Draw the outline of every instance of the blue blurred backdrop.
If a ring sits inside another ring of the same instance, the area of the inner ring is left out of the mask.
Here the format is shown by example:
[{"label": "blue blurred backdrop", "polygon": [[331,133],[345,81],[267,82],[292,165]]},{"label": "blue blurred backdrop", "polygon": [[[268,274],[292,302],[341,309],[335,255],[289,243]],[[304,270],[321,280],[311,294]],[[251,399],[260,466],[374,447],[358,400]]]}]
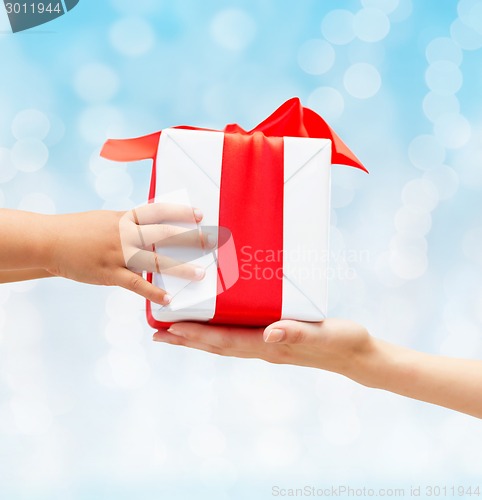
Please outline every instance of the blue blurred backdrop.
[{"label": "blue blurred backdrop", "polygon": [[[107,208],[126,209],[146,201],[150,164],[115,165],[97,157],[106,137],[130,137],[181,124],[220,128],[231,121],[251,129],[288,98],[296,95],[325,118],[368,167],[370,174],[339,166],[333,169],[330,314],[360,321],[377,337],[428,352],[482,358],[482,222],[482,50],[482,0],[439,2],[400,0],[246,0],[242,1],[82,0],[75,9],[51,23],[13,36],[4,9],[0,5],[0,206],[51,213]],[[482,477],[482,429],[477,419],[353,384],[350,380],[317,370],[268,365],[262,362],[220,358],[151,342],[151,331],[145,324],[142,300],[122,290],[96,288],[60,280],[0,286],[0,498],[34,500],[269,499],[274,487],[335,486],[404,488],[425,485],[472,486]]]}]

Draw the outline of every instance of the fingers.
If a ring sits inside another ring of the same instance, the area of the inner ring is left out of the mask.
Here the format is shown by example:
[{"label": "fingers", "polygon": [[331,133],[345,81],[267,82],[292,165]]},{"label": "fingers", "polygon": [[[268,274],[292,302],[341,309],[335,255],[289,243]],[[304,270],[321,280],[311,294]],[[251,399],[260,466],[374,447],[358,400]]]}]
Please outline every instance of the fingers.
[{"label": "fingers", "polygon": [[157,224],[165,222],[177,222],[196,223],[201,221],[203,216],[202,212],[199,209],[190,207],[185,205],[165,203],[149,203],[149,204],[138,207],[128,212],[128,217],[138,225]]},{"label": "fingers", "polygon": [[204,343],[199,342],[195,342],[183,337],[169,333],[169,331],[158,331],[153,336],[153,341],[166,343],[171,345],[182,346],[222,356],[245,358],[252,358],[257,357],[253,354],[248,352],[233,350],[235,349],[227,349],[218,347]]},{"label": "fingers", "polygon": [[153,273],[163,273],[192,281],[199,281],[203,279],[205,275],[205,271],[202,267],[197,267],[192,264],[184,263],[168,257],[144,250],[138,250],[129,258],[126,264],[129,269],[133,271],[145,271]]},{"label": "fingers", "polygon": [[188,229],[177,226],[162,224],[149,224],[151,225],[139,226],[139,230],[142,236],[140,245],[145,247],[150,245],[155,244],[159,247],[174,246],[183,246],[198,248],[212,248],[217,244],[214,235],[204,233],[197,229]]},{"label": "fingers", "polygon": [[172,298],[166,291],[159,288],[150,283],[137,274],[126,269],[123,269],[118,272],[116,283],[115,284],[140,295],[150,301],[158,304],[167,305],[169,304]]},{"label": "fingers", "polygon": [[208,345],[223,351],[258,352],[266,347],[263,341],[261,328],[247,328],[209,325],[196,323],[181,322],[171,326],[167,331],[178,337],[183,338],[187,341],[204,345]]},{"label": "fingers", "polygon": [[313,343],[320,334],[320,328],[322,328],[323,323],[312,323],[287,320],[282,320],[269,325],[264,331],[263,338],[266,343],[299,344],[308,344]]}]

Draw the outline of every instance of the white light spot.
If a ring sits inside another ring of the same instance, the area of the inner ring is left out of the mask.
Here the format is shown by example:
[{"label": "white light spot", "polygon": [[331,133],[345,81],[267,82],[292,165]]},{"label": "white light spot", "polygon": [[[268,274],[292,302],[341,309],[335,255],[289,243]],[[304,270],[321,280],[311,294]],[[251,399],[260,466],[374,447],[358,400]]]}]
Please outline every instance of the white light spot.
[{"label": "white light spot", "polygon": [[350,404],[342,405],[337,403],[337,408],[341,412],[335,416],[332,412],[329,416],[323,414],[327,411],[323,406],[320,415],[322,422],[322,433],[326,441],[337,446],[344,446],[353,443],[359,436],[361,429],[360,421],[357,415],[355,407]]},{"label": "white light spot", "polygon": [[[215,488],[216,493],[220,490],[225,490],[234,485],[238,477],[237,471],[232,463],[220,457],[212,457],[204,460],[202,462],[199,469],[199,476],[202,482],[211,490]],[[220,498],[218,494],[215,494],[216,498]],[[226,500],[230,497],[226,496]]]},{"label": "white light spot", "polygon": [[458,0],[457,5],[457,12],[459,16],[464,22],[469,23],[471,20],[473,7],[480,3],[480,0]]},{"label": "white light spot", "polygon": [[384,62],[386,55],[385,44],[374,44],[362,42],[357,40],[351,43],[347,48],[348,58],[348,63],[354,64],[362,61],[371,64],[376,67],[380,67]]},{"label": "white light spot", "polygon": [[399,236],[391,240],[389,263],[392,270],[399,277],[406,280],[411,280],[419,278],[426,272],[428,265],[426,250],[426,240],[423,238],[404,238]]},{"label": "white light spot", "polygon": [[395,288],[400,286],[406,283],[399,276],[394,273],[389,264],[389,261],[391,252],[384,252],[378,255],[375,265],[375,270],[377,278],[384,286],[391,288]]},{"label": "white light spot", "polygon": [[[3,328],[6,322],[7,318],[7,313],[5,308],[0,306],[0,344],[2,340],[2,336]],[[1,298],[0,296],[0,304],[2,304],[3,299],[3,295]]]},{"label": "white light spot", "polygon": [[431,213],[416,207],[403,205],[397,212],[395,216],[395,226],[398,232],[409,237],[423,237],[430,231],[432,220]]},{"label": "white light spot", "polygon": [[0,188],[0,208],[4,208],[5,206],[5,196],[2,190]]},{"label": "white light spot", "polygon": [[143,387],[148,381],[150,377],[150,368],[144,356],[123,351],[117,349],[113,349],[108,353],[107,358],[111,371],[112,379],[117,386],[126,389],[137,389]]},{"label": "white light spot", "polygon": [[40,111],[35,109],[28,109],[20,112],[16,115],[12,123],[12,133],[15,138],[19,140],[22,139],[34,139],[43,140],[48,134],[50,127],[50,122],[46,115]]},{"label": "white light spot", "polygon": [[192,451],[197,455],[204,458],[220,455],[223,453],[226,447],[226,440],[224,434],[216,427],[204,424],[204,425],[194,428],[189,435],[189,444]]},{"label": "white light spot", "polygon": [[128,319],[124,318],[118,319],[111,319],[108,323],[105,329],[105,336],[110,344],[117,347],[123,346],[127,346],[133,343],[139,342],[142,338],[143,334],[143,326],[138,319],[134,318]]},{"label": "white light spot", "polygon": [[457,19],[450,25],[450,31],[451,37],[462,49],[467,50],[476,50],[482,47],[482,34],[475,30],[471,27],[467,25],[459,19]]},{"label": "white light spot", "polygon": [[346,70],[343,81],[345,88],[349,94],[356,98],[363,99],[369,98],[375,95],[379,91],[381,84],[381,78],[379,73],[375,67],[366,63],[355,63]]},{"label": "white light spot", "polygon": [[286,428],[270,428],[263,432],[260,436],[256,445],[256,450],[254,455],[264,466],[277,467],[293,464],[298,458],[300,451],[300,445],[297,436]]},{"label": "white light spot", "polygon": [[446,165],[441,165],[441,166],[424,174],[424,178],[432,182],[437,189],[440,200],[448,200],[456,193],[459,187],[459,177],[454,169]]},{"label": "white light spot", "polygon": [[468,26],[472,28],[479,33],[482,33],[482,2],[479,0],[459,0],[457,7],[460,19]]},{"label": "white light spot", "polygon": [[344,108],[344,101],[343,97],[339,91],[331,87],[317,87],[310,95],[307,102],[308,106],[317,112],[329,123],[337,119],[342,115]]},{"label": "white light spot", "polygon": [[399,0],[398,5],[390,14],[390,20],[393,22],[400,22],[404,21],[409,18],[412,13],[413,8],[412,4],[412,0]]},{"label": "white light spot", "polygon": [[461,148],[463,146],[470,140],[471,134],[471,128],[467,119],[459,114],[443,114],[434,122],[434,132],[437,138],[444,144],[446,148],[453,149]]},{"label": "white light spot", "polygon": [[301,47],[298,53],[298,62],[302,70],[309,74],[316,75],[326,73],[333,66],[335,59],[335,52],[332,46],[323,40],[313,39],[305,42]]},{"label": "white light spot", "polygon": [[397,8],[399,4],[399,0],[362,0],[361,3],[364,7],[378,9],[382,11],[387,14],[391,13]]},{"label": "white light spot", "polygon": [[56,209],[54,201],[47,195],[43,193],[32,193],[24,196],[21,200],[18,206],[18,209],[21,210],[40,213],[45,214],[56,214]]},{"label": "white light spot", "polygon": [[122,114],[117,108],[109,106],[91,106],[84,110],[80,115],[78,124],[80,132],[83,137],[87,142],[98,145],[103,143],[108,137],[118,137],[123,135],[122,133],[124,125],[124,118]]},{"label": "white light spot", "polygon": [[77,72],[74,78],[74,86],[77,93],[84,101],[97,103],[108,101],[117,93],[119,86],[119,78],[112,68],[103,64],[94,63],[82,66]]},{"label": "white light spot", "polygon": [[478,146],[472,147],[467,146],[458,151],[454,157],[454,165],[459,176],[462,185],[470,189],[482,189],[482,147]]},{"label": "white light spot", "polygon": [[333,208],[341,208],[349,205],[353,201],[355,194],[354,190],[346,187],[333,184],[331,192],[331,204]]},{"label": "white light spot", "polygon": [[125,171],[120,169],[118,170],[113,169],[111,170],[105,170],[98,175],[95,184],[96,191],[101,198],[107,201],[114,201],[127,198],[132,194],[133,188],[133,183],[130,174]]},{"label": "white light spot", "polygon": [[413,165],[422,170],[429,170],[438,166],[444,162],[446,156],[444,147],[436,137],[432,135],[420,135],[413,139],[409,145],[408,154]]},{"label": "white light spot", "polygon": [[114,8],[123,13],[128,14],[152,14],[160,10],[162,4],[157,0],[136,0],[134,3],[133,0],[110,0],[110,1]]},{"label": "white light spot", "polygon": [[211,23],[210,32],[212,39],[221,46],[230,50],[238,51],[244,49],[250,45],[254,38],[256,33],[256,25],[252,17],[242,10],[238,9],[225,9],[216,14]]},{"label": "white light spot", "polygon": [[359,39],[366,42],[378,42],[386,37],[390,30],[390,23],[388,18],[384,12],[376,8],[364,8],[357,12],[354,19],[354,32]]},{"label": "white light spot", "polygon": [[426,57],[429,63],[433,63],[439,61],[448,61],[458,65],[462,64],[463,55],[462,51],[458,45],[450,38],[446,37],[439,37],[433,39],[428,45],[426,51]]},{"label": "white light spot", "polygon": [[65,134],[65,125],[63,121],[56,115],[49,113],[50,125],[50,129],[48,134],[44,141],[45,144],[50,147],[57,144],[61,141]]},{"label": "white light spot", "polygon": [[463,238],[463,242],[462,246],[464,255],[469,259],[480,266],[482,266],[482,227],[476,227],[471,229],[466,232]]},{"label": "white light spot", "polygon": [[145,19],[133,17],[131,18],[123,18],[112,25],[109,32],[109,37],[111,45],[120,53],[127,56],[134,57],[142,55],[151,50],[155,43],[155,34],[150,24]]},{"label": "white light spot", "polygon": [[446,165],[442,165],[435,169],[425,173],[423,176],[435,185],[439,194],[439,198],[442,200],[446,200],[454,196],[458,189],[459,185],[459,177],[454,169]]},{"label": "white light spot", "polygon": [[106,313],[109,318],[117,320],[123,320],[128,321],[137,316],[145,309],[145,301],[137,295],[131,292],[121,288],[117,288],[110,293],[106,302]]},{"label": "white light spot", "polygon": [[448,95],[455,94],[461,88],[463,81],[463,77],[461,72],[457,65],[449,61],[437,61],[429,66],[425,75],[425,79],[428,87],[434,92],[443,95]]},{"label": "white light spot", "polygon": [[458,113],[460,110],[460,105],[456,96],[452,95],[444,96],[430,91],[425,97],[423,101],[423,109],[425,114],[430,121],[435,122],[441,115],[451,113]]},{"label": "white light spot", "polygon": [[402,191],[401,199],[404,204],[428,211],[432,211],[437,205],[439,201],[439,195],[437,189],[431,181],[422,178],[412,180],[406,183]]},{"label": "white light spot", "polygon": [[37,139],[24,139],[16,142],[11,151],[11,159],[13,164],[18,170],[26,172],[34,172],[39,170],[44,167],[48,160],[49,156],[49,151],[43,142]]},{"label": "white light spot", "polygon": [[9,181],[14,178],[18,171],[15,167],[12,161],[11,156],[11,151],[6,148],[0,147],[0,183],[5,183]]},{"label": "white light spot", "polygon": [[330,42],[337,45],[343,45],[352,41],[355,36],[353,25],[354,21],[354,17],[353,13],[347,10],[336,9],[327,13],[323,19],[321,26],[321,30],[324,37]]},{"label": "white light spot", "polygon": [[16,426],[21,433],[29,435],[37,435],[44,434],[48,431],[52,424],[53,420],[52,414],[48,406],[44,400],[39,397],[25,396],[14,396],[10,402],[10,406]]}]

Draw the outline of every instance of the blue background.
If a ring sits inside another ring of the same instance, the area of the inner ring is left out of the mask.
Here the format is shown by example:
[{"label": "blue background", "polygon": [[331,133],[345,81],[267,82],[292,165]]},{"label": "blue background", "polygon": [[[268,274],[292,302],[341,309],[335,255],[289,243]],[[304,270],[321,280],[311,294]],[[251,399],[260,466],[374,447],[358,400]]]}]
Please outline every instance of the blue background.
[{"label": "blue background", "polygon": [[[146,201],[150,164],[114,165],[97,157],[106,137],[131,137],[179,124],[220,128],[232,121],[250,129],[294,94],[326,119],[370,170],[370,176],[348,167],[333,167],[330,314],[364,323],[376,337],[427,352],[480,359],[482,355],[481,221],[482,159],[482,50],[482,1],[439,2],[400,0],[307,1],[266,0],[235,2],[217,1],[83,0],[71,12],[50,23],[24,33],[11,35],[5,10],[0,7],[0,206],[55,214],[94,209],[127,209]],[[8,499],[185,499],[272,498],[272,486],[294,488],[344,485],[399,488],[424,484],[475,486],[482,476],[482,429],[478,419],[365,387],[333,374],[295,367],[272,366],[262,362],[220,358],[151,342],[151,331],[145,324],[142,300],[122,290],[99,288],[59,280],[0,286],[0,497]]]}]

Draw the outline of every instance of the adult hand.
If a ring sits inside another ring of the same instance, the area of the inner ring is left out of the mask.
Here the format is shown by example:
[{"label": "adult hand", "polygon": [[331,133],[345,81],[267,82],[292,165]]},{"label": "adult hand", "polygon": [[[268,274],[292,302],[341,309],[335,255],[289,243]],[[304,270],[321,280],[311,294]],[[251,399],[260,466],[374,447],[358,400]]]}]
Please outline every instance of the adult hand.
[{"label": "adult hand", "polygon": [[172,325],[168,330],[156,332],[153,337],[155,341],[184,346],[225,356],[232,356],[242,358],[258,358],[273,363],[314,367],[344,374],[353,378],[358,365],[358,360],[370,354],[373,349],[373,339],[364,327],[354,322],[340,319],[328,319],[318,323],[309,323],[286,320],[281,320],[265,328],[246,328],[230,326],[220,326],[183,322]]}]

